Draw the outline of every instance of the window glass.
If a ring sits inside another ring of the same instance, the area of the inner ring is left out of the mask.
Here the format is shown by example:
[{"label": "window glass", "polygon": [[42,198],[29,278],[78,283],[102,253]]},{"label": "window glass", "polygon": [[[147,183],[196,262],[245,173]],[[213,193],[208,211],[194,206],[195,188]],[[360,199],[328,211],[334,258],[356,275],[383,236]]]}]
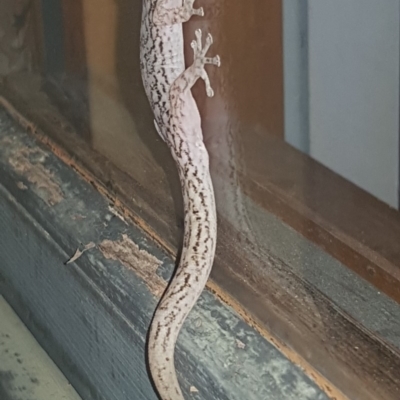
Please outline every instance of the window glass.
[{"label": "window glass", "polygon": [[[281,236],[272,229],[274,220],[280,220],[393,297],[400,297],[398,290],[387,284],[400,264],[400,251],[397,244],[400,232],[399,199],[399,2],[394,0],[382,2],[371,0],[228,1],[196,0],[196,6],[204,6],[205,16],[192,18],[184,27],[186,64],[190,65],[193,58],[190,43],[197,28],[212,33],[214,40],[209,55],[220,54],[221,68],[207,67],[215,96],[208,99],[202,80],[195,85],[193,93],[201,114],[204,139],[210,155],[210,167],[215,189],[218,214],[237,233],[236,240],[259,254],[280,251],[273,243]],[[27,116],[68,148],[68,152],[89,165],[112,193],[125,193],[127,200],[136,201],[136,211],[140,213],[146,203],[154,214],[148,221],[160,235],[171,235],[166,239],[178,245],[182,224],[182,203],[176,169],[167,147],[154,128],[152,111],[144,92],[140,72],[139,41],[142,0],[1,0],[0,5],[0,59],[1,93]],[[307,260],[307,250],[282,236],[281,244]],[[85,145],[96,151],[90,156]]]}]

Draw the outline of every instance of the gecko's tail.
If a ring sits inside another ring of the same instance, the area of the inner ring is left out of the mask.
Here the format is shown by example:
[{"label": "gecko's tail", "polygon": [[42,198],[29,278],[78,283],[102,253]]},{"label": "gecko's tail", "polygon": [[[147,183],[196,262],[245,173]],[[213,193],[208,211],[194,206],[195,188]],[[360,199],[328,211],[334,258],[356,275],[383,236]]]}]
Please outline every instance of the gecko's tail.
[{"label": "gecko's tail", "polygon": [[162,400],[184,400],[184,398],[178,382],[174,364],[174,355],[176,338],[169,336],[167,336],[162,333],[157,334],[157,329],[158,323],[153,320],[152,327],[150,331],[149,340],[148,352],[150,372],[153,378],[153,381]]},{"label": "gecko's tail", "polygon": [[[183,192],[185,216],[184,238],[181,259],[176,272],[155,313],[149,333],[148,348],[149,366],[152,377],[162,400],[184,400],[176,375],[174,363],[174,357],[175,345],[181,328],[186,318],[200,296],[206,284],[213,264],[216,240],[216,212],[211,178],[208,169],[208,164],[204,162],[203,164],[192,165],[190,169],[181,168],[180,172],[186,174],[184,182],[192,182],[183,185]],[[193,195],[193,187],[196,181],[196,196]]]},{"label": "gecko's tail", "polygon": [[177,164],[181,182],[185,213],[184,238],[181,259],[177,270],[155,313],[149,333],[148,351],[150,371],[155,385],[162,400],[184,400],[176,375],[174,363],[175,345],[181,328],[186,318],[198,299],[205,286],[211,270],[215,253],[217,221],[213,188],[209,168],[208,154],[203,142],[200,115],[190,90],[197,79],[202,78],[205,82],[208,96],[212,96],[213,92],[204,65],[209,64],[220,65],[219,57],[210,58],[205,55],[213,42],[210,34],[202,46],[201,31],[197,30],[195,34],[197,39],[192,42],[194,53],[194,64],[184,71],[173,83],[170,88],[171,130],[173,126],[172,139],[166,141]]}]

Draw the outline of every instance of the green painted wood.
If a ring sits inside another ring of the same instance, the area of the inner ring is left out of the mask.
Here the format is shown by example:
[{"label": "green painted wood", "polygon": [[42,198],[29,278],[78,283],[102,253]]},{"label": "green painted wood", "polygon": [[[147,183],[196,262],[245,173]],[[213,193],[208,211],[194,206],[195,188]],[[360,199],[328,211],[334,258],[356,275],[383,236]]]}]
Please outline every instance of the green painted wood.
[{"label": "green painted wood", "polygon": [[[74,263],[64,265],[81,243],[99,243],[106,239],[119,240],[125,234],[147,254],[154,256],[160,263],[160,276],[173,269],[174,262],[141,231],[136,227],[125,223],[111,213],[106,200],[74,172],[51,153],[42,148],[0,109],[0,251],[0,291],[75,388],[83,400],[96,399],[118,400],[127,399],[156,399],[147,372],[145,358],[145,340],[150,321],[158,299],[149,289],[149,282],[119,262],[106,259],[97,247],[87,251]],[[187,399],[287,400],[291,399],[322,400],[328,398],[302,371],[288,360],[270,343],[249,326],[230,308],[206,291],[189,317],[178,340],[176,360],[178,376]],[[41,185],[32,175],[31,165],[44,167],[49,186]],[[137,269],[146,260],[137,258]],[[191,386],[197,388],[198,393],[188,393]]]}]

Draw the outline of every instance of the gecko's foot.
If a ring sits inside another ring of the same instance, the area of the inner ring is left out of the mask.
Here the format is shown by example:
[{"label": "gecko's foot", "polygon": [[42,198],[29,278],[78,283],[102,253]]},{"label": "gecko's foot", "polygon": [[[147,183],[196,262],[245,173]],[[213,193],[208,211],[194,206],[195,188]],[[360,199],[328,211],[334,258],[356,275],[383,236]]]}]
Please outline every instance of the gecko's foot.
[{"label": "gecko's foot", "polygon": [[204,47],[202,43],[202,31],[199,29],[195,31],[196,40],[191,41],[191,46],[194,52],[194,61],[193,65],[199,77],[203,79],[205,83],[207,96],[209,97],[213,97],[214,93],[213,89],[211,87],[208,75],[204,68],[204,64],[211,64],[220,67],[220,58],[218,55],[214,57],[206,57],[206,54],[213,42],[211,34],[208,34],[204,45]]},{"label": "gecko's foot", "polygon": [[191,16],[196,15],[200,16],[204,16],[204,11],[202,7],[195,9],[193,6],[195,0],[184,0],[182,8],[182,17],[185,21],[189,20]]}]

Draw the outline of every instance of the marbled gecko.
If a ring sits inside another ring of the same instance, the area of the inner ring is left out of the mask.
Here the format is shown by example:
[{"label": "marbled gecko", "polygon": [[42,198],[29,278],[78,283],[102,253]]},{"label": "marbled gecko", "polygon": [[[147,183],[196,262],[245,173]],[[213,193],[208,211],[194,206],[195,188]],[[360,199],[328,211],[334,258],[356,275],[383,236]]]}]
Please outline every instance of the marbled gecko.
[{"label": "marbled gecko", "polygon": [[159,134],[169,147],[178,169],[184,201],[184,239],[180,262],[176,272],[155,313],[150,330],[148,345],[149,365],[153,380],[161,398],[165,400],[184,400],[176,375],[174,364],[174,351],[177,338],[184,321],[203,290],[210,273],[214,257],[216,241],[216,212],[213,188],[209,170],[209,157],[203,141],[200,115],[195,101],[191,93],[191,88],[199,78],[204,80],[208,97],[214,96],[204,64],[220,65],[220,60],[218,56],[211,58],[206,56],[213,39],[208,35],[203,46],[201,30],[195,32],[196,39],[191,42],[194,53],[194,63],[185,71],[182,23],[190,19],[192,15],[203,15],[203,8],[193,9],[194,0],[143,0],[140,47],[141,72],[145,90],[155,117],[155,125]]}]

